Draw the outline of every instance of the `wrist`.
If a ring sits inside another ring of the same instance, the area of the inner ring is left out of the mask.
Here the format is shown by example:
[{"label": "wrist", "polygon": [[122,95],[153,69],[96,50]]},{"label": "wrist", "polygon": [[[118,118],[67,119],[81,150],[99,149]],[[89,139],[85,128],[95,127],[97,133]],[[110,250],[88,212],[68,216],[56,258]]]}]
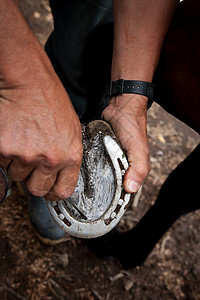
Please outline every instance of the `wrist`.
[{"label": "wrist", "polygon": [[121,110],[125,108],[127,108],[131,110],[133,109],[134,111],[136,109],[147,112],[147,106],[148,98],[145,96],[134,94],[122,94],[120,95],[111,97],[110,101],[110,105],[114,107],[112,108],[115,108],[120,111]]},{"label": "wrist", "polygon": [[124,94],[131,94],[144,96],[147,100],[147,108],[150,108],[154,100],[154,84],[144,81],[132,80],[128,80],[120,79],[115,81],[111,81],[106,90],[106,95],[112,97],[112,96],[116,96]]},{"label": "wrist", "polygon": [[110,99],[110,103],[109,104],[104,110],[102,113],[102,118],[104,119],[112,125],[114,123],[118,124],[119,123],[123,120],[129,121],[133,124],[135,128],[139,126],[145,130],[147,121],[147,100],[148,100],[145,96],[129,94],[122,94],[124,95],[119,95]]}]

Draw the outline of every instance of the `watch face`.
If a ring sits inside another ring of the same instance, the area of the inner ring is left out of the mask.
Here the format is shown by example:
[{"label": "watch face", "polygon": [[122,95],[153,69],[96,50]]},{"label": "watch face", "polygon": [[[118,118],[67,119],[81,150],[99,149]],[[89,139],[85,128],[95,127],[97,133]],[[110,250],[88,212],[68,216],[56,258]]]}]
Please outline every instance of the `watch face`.
[{"label": "watch face", "polygon": [[3,202],[7,195],[8,190],[9,186],[8,179],[6,173],[2,170],[4,169],[0,168],[0,202]]}]

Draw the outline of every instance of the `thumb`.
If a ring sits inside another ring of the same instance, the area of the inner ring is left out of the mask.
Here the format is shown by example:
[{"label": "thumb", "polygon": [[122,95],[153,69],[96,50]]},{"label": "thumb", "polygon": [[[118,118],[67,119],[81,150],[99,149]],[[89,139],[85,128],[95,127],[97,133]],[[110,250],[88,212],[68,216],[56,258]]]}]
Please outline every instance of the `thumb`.
[{"label": "thumb", "polygon": [[147,149],[140,150],[132,148],[131,146],[131,150],[127,152],[129,164],[129,167],[125,174],[123,183],[125,191],[129,193],[136,193],[139,188],[142,184],[148,174],[150,170],[149,150],[148,152]]}]

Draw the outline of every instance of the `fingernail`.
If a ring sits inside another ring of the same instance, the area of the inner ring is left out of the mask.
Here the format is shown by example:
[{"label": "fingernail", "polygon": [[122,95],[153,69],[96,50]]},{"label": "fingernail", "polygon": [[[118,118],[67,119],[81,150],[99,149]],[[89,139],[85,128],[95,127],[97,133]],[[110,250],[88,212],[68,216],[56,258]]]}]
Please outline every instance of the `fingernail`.
[{"label": "fingernail", "polygon": [[128,185],[127,183],[128,189],[129,189],[131,193],[133,193],[137,192],[138,188],[139,188],[139,184],[133,180],[128,180]]}]

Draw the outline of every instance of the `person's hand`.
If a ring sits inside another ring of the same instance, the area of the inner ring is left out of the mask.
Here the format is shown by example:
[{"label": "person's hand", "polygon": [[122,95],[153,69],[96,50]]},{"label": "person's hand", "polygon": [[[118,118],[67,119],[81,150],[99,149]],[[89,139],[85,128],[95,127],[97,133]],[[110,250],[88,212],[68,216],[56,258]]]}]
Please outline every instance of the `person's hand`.
[{"label": "person's hand", "polygon": [[149,145],[146,130],[146,114],[147,98],[143,96],[137,95],[124,94],[112,98],[108,107],[106,107],[102,114],[102,116],[112,127],[122,146],[128,157],[129,167],[125,175],[124,180],[124,187],[126,191],[131,193],[136,192],[143,182],[150,170],[149,149]]},{"label": "person's hand", "polygon": [[1,43],[0,44],[0,165],[5,168],[10,179],[16,181],[25,181],[28,190],[33,194],[37,196],[45,196],[45,198],[52,200],[68,197],[75,189],[78,178],[82,157],[82,139],[80,122],[74,110],[70,100],[65,90],[55,72],[44,50],[34,36],[24,19],[15,1],[11,0],[2,0],[0,3],[0,17],[1,21],[0,32]]},{"label": "person's hand", "polygon": [[[139,80],[148,82],[152,82],[159,58],[163,42],[178,3],[178,1],[172,0],[168,1],[158,0],[142,0],[138,1],[126,0],[113,0],[114,24],[114,30],[113,51],[111,75],[111,80],[115,81],[119,79],[132,80]],[[146,130],[146,114],[147,98],[139,95],[123,94],[111,99],[111,104],[103,111],[103,116],[112,126],[124,149],[127,153],[130,166],[124,177],[124,187],[127,192],[136,192],[138,188],[142,183],[150,170],[149,155],[149,148]]]},{"label": "person's hand", "polygon": [[10,179],[14,181],[22,181],[24,180],[29,191],[36,196],[43,196],[50,200],[54,200],[67,197],[74,191],[78,178],[82,157],[82,139],[80,122],[74,110],[70,100],[66,92],[47,58],[44,52],[39,59],[35,60],[26,65],[26,60],[21,67],[21,71],[17,72],[14,66],[0,82],[0,165],[5,168]]}]

